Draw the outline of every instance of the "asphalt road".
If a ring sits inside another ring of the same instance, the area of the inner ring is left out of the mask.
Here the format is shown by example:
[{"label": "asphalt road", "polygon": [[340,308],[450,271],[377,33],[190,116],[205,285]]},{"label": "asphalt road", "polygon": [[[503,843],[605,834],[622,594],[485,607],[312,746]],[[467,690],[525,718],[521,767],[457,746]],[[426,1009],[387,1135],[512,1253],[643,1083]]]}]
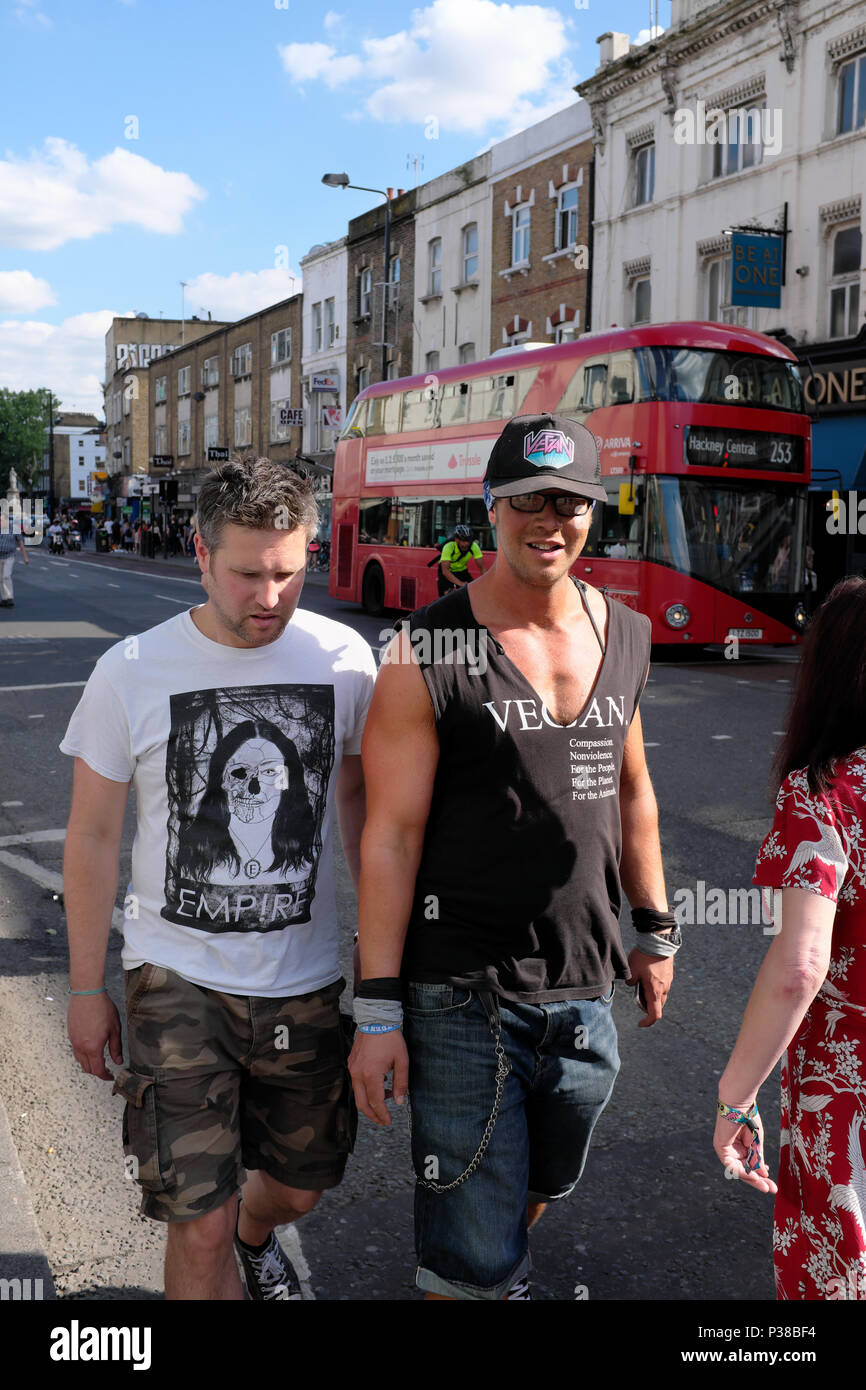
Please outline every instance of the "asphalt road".
[{"label": "asphalt road", "polygon": [[[120,1138],[122,1103],[105,1083],[79,1073],[65,1038],[65,918],[52,892],[58,889],[73,764],[56,747],[96,657],[119,637],[146,629],[204,596],[191,568],[171,570],[122,557],[67,556],[61,559],[30,550],[31,566],[15,565],[16,608],[0,612],[0,1086],[60,1299],[161,1298],[164,1229],[138,1216],[135,1186],[125,1179]],[[760,924],[693,926],[678,960],[676,982],[662,1025],[640,1030],[631,992],[620,986],[614,1005],[623,1064],[612,1101],[600,1120],[583,1179],[571,1198],[548,1212],[532,1236],[534,1299],[574,1300],[577,1287],[591,1300],[772,1300],[771,1200],[728,1181],[712,1150],[715,1090],[769,938]],[[670,895],[703,884],[728,890],[748,887],[758,845],[772,817],[767,778],[795,672],[795,655],[743,654],[737,662],[717,658],[655,663],[642,706],[647,754],[660,806],[665,868]],[[382,1132],[363,1119],[347,1177],[287,1239],[309,1297],[324,1300],[416,1300],[411,1218],[413,1185],[404,1112],[396,1111],[393,1129]],[[302,604],[352,625],[376,646],[385,623],[330,600],[319,576],[308,581]],[[341,855],[338,876],[344,973],[349,977],[355,902]],[[778,1141],[778,1078],[773,1077],[760,1094],[771,1171],[775,1170]],[[115,1001],[122,999],[119,935],[112,932],[108,979]],[[118,904],[127,880],[135,812],[131,797],[124,834]]]}]

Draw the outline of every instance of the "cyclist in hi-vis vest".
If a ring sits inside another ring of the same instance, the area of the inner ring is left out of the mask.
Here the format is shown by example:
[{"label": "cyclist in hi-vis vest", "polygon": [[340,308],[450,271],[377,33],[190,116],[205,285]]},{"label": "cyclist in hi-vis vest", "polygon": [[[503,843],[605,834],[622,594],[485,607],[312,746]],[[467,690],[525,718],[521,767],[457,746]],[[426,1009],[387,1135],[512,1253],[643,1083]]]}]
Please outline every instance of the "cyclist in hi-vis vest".
[{"label": "cyclist in hi-vis vest", "polygon": [[438,593],[442,596],[453,589],[470,582],[475,577],[468,574],[468,560],[473,559],[477,562],[480,574],[484,573],[484,560],[481,548],[473,539],[470,527],[466,525],[459,525],[455,528],[454,539],[445,543],[439,558],[438,581]]}]

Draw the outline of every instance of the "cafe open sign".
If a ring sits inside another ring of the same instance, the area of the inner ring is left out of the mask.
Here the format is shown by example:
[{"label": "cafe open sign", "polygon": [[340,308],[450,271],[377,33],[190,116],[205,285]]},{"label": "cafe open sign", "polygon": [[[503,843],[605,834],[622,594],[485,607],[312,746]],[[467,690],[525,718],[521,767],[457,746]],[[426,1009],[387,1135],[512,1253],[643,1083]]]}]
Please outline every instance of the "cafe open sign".
[{"label": "cafe open sign", "polygon": [[731,304],[735,306],[751,306],[773,308],[781,308],[782,266],[783,241],[781,237],[733,233],[731,253]]}]

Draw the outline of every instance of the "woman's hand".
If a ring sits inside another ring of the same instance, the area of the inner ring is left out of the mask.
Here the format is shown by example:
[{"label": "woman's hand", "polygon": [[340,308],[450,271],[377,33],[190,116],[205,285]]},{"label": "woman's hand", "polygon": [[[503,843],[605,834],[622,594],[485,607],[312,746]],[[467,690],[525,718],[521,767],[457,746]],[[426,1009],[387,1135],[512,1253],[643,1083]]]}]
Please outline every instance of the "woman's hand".
[{"label": "woman's hand", "polygon": [[763,1126],[759,1113],[755,1118],[760,1144],[761,1162],[757,1168],[749,1170],[746,1164],[753,1137],[752,1131],[744,1124],[737,1125],[733,1120],[718,1114],[714,1136],[714,1149],[725,1169],[726,1175],[762,1192],[777,1193],[777,1185],[771,1179],[763,1156],[764,1148],[764,1135]]}]

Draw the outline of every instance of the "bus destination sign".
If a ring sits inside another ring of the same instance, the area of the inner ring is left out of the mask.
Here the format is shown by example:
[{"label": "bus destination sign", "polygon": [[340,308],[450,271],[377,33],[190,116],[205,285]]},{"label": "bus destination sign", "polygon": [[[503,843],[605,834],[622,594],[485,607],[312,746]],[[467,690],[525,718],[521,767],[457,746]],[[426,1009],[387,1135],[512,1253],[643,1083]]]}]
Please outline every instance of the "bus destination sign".
[{"label": "bus destination sign", "polygon": [[768,432],[759,432],[719,429],[694,425],[687,428],[684,441],[684,463],[691,465],[724,469],[749,469],[769,471],[798,472],[803,469],[803,438],[796,436],[779,435]]}]

